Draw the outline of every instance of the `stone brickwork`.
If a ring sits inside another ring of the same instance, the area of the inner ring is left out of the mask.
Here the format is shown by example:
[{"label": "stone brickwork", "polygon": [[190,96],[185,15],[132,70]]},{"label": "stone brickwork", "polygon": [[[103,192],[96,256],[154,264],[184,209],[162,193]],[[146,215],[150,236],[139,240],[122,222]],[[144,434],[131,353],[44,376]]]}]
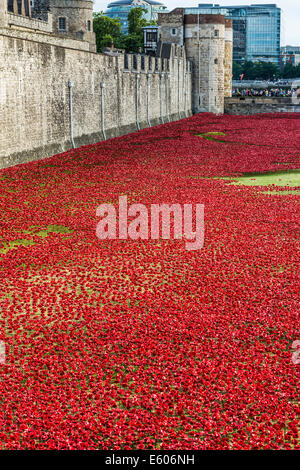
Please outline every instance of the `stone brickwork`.
[{"label": "stone brickwork", "polygon": [[[123,55],[112,57],[108,55],[94,53],[76,48],[76,44],[86,44],[81,41],[67,40],[68,47],[62,47],[65,41],[61,38],[37,33],[33,37],[28,32],[1,28],[0,33],[0,167],[5,167],[22,162],[43,158],[71,148],[71,123],[74,142],[76,146],[92,143],[108,138],[135,131],[140,128],[179,119],[191,114],[191,74],[184,53],[180,60],[172,53],[170,61],[145,57],[143,63],[140,56],[127,56],[127,61]],[[72,89],[73,112],[72,123],[70,117],[70,94],[69,81],[73,84]]]}]

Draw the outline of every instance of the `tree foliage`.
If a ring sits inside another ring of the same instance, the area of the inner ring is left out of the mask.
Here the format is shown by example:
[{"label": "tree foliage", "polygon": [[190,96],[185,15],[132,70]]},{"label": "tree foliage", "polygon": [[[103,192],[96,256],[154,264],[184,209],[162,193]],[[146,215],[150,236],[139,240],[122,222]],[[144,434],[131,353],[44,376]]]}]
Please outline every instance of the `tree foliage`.
[{"label": "tree foliage", "polygon": [[148,25],[147,21],[143,16],[146,10],[145,9],[140,7],[136,7],[131,9],[128,15],[128,26],[129,34],[131,34],[138,35],[143,33],[143,32],[142,28]]},{"label": "tree foliage", "polygon": [[294,66],[291,64],[286,64],[286,65],[282,72],[282,78],[300,78],[300,64],[296,66]]},{"label": "tree foliage", "polygon": [[116,47],[121,47],[123,38],[122,32],[121,23],[119,19],[112,19],[107,16],[102,12],[98,13],[94,13],[93,20],[93,26],[96,37],[97,52],[101,52],[104,47],[109,47],[112,41]]},{"label": "tree foliage", "polygon": [[286,65],[283,70],[280,70],[278,66],[272,63],[268,62],[245,62],[244,64],[240,64],[235,62],[233,64],[233,77],[235,80],[239,80],[243,74],[244,76],[244,80],[266,80],[282,78],[300,78],[300,65],[296,66],[289,64]]},{"label": "tree foliage", "polygon": [[244,80],[268,80],[280,77],[279,76],[279,69],[276,64],[268,62],[256,62],[258,63],[250,62],[246,62],[243,64],[239,64],[234,62],[233,67],[233,75],[235,80],[240,79],[241,75],[244,75]]},{"label": "tree foliage", "polygon": [[136,7],[131,9],[128,15],[128,28],[129,34],[125,36],[122,32],[121,21],[118,19],[112,19],[105,15],[103,12],[94,14],[94,30],[96,37],[97,51],[101,52],[104,47],[108,47],[113,41],[115,47],[126,50],[126,52],[138,52],[142,48],[143,50],[144,40],[143,26],[152,25],[157,23],[153,21],[148,22],[144,17],[145,9],[140,7]]}]

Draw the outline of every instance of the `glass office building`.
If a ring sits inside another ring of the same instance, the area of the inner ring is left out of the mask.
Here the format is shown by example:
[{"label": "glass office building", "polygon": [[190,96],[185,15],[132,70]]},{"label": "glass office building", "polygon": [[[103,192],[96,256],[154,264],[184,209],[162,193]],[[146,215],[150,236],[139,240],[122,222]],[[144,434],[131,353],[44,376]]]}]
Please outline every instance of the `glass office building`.
[{"label": "glass office building", "polygon": [[259,61],[272,62],[279,66],[280,62],[281,17],[281,9],[275,4],[262,4],[238,6],[221,6],[218,4],[200,4],[195,8],[185,8],[185,14],[221,14],[233,20],[233,60],[237,62],[251,61],[255,62]]},{"label": "glass office building", "polygon": [[109,3],[105,14],[111,18],[118,18],[121,20],[122,28],[123,33],[128,34],[128,13],[130,12],[131,8],[140,7],[145,9],[144,17],[148,20],[146,21],[157,20],[157,14],[160,12],[166,12],[167,8],[164,4],[158,1],[152,0],[119,0]]}]

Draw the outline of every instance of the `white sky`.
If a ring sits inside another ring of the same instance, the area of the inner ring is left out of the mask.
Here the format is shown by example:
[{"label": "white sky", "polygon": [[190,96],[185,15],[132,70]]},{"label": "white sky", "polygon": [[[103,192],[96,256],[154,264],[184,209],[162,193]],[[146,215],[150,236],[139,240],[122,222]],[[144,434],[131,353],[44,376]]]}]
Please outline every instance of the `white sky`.
[{"label": "white sky", "polygon": [[[266,4],[276,4],[283,9],[283,24],[282,45],[287,45],[300,46],[300,0],[258,0],[260,1],[252,0],[186,0],[158,0],[165,4],[168,7],[169,11],[177,7],[194,7],[201,3],[216,3],[222,5],[232,5]],[[110,0],[95,0],[94,11],[105,11]]]}]

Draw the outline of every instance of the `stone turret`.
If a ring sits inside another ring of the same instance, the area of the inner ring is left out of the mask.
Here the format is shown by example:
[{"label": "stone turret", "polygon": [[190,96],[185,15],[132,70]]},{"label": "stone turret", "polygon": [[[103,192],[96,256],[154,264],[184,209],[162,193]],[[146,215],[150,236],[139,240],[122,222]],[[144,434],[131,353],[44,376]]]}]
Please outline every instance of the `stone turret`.
[{"label": "stone turret", "polygon": [[50,0],[50,10],[53,16],[53,33],[56,34],[83,40],[89,42],[91,51],[96,51],[95,40],[95,36],[93,32],[93,0]]},{"label": "stone turret", "polygon": [[230,96],[232,79],[232,22],[222,15],[206,14],[186,14],[184,9],[178,8],[169,13],[162,13],[158,15],[158,30],[159,38],[162,43],[173,43],[185,46],[186,54],[187,58],[192,61],[193,65],[192,90],[192,102],[193,112],[197,113],[206,111],[218,114],[224,112],[224,96]]},{"label": "stone turret", "polygon": [[185,42],[187,57],[193,61],[193,111],[197,113],[205,111],[216,113],[224,113],[224,66],[225,44],[225,17],[221,15],[200,15],[192,14],[185,16]]}]

